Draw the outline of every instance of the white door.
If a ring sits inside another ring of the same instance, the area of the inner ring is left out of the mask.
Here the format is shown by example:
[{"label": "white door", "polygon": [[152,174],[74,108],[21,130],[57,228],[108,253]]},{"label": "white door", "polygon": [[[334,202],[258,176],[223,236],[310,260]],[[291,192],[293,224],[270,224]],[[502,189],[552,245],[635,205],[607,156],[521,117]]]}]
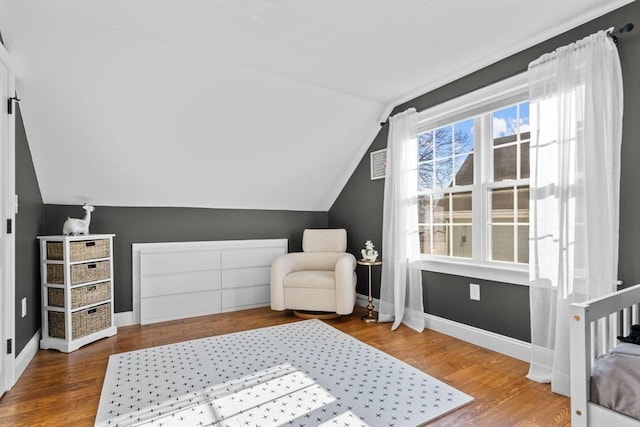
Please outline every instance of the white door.
[{"label": "white door", "polygon": [[[0,396],[12,386],[14,379],[15,341],[14,332],[15,328],[14,307],[15,292],[14,285],[14,227],[14,195],[15,191],[14,172],[14,127],[15,107],[12,115],[8,115],[8,100],[14,93],[14,78],[9,66],[9,59],[6,50],[0,44]],[[11,221],[10,231],[8,221]]]}]

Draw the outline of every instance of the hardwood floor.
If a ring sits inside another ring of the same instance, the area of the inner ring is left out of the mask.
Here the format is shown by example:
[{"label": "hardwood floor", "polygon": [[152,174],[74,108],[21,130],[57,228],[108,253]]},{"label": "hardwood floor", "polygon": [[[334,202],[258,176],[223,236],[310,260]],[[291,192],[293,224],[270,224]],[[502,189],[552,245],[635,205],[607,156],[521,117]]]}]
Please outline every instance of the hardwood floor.
[{"label": "hardwood floor", "polygon": [[[429,330],[419,334],[402,325],[396,332],[390,332],[390,324],[363,323],[360,318],[365,309],[357,307],[353,315],[325,321],[364,342],[402,360],[474,397],[474,402],[427,425],[444,427],[461,426],[570,426],[570,399],[551,393],[549,386],[530,381],[525,378],[528,368],[526,363]],[[255,309],[142,326],[120,327],[116,336],[98,341],[69,354],[48,350],[39,351],[15,386],[0,399],[0,426],[93,426],[109,355],[149,347],[296,321],[300,320],[288,312],[274,312],[267,308]]]}]

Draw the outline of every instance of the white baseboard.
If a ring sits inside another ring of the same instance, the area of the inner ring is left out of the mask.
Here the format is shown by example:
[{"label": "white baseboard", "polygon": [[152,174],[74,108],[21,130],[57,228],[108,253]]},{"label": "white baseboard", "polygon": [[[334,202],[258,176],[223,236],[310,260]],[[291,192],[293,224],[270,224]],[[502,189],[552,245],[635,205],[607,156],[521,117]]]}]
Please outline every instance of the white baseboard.
[{"label": "white baseboard", "polygon": [[123,312],[115,313],[114,316],[114,323],[116,327],[128,326],[133,325],[135,324],[134,319],[134,315],[133,311],[128,311],[130,312]]},{"label": "white baseboard", "polygon": [[32,337],[19,354],[16,356],[14,368],[14,380],[12,386],[17,382],[20,377],[24,372],[33,358],[39,350],[39,345],[41,330],[38,330],[36,334]]},{"label": "white baseboard", "polygon": [[428,314],[425,314],[425,326],[429,329],[436,331],[473,344],[526,362],[530,362],[531,347],[530,343],[478,328]]},{"label": "white baseboard", "polygon": [[[478,328],[425,313],[425,326],[429,329],[473,344],[526,362],[530,362],[531,347],[530,343]],[[357,304],[361,306],[366,306],[368,297],[357,293]],[[378,310],[380,300],[374,299],[373,304],[376,310]]]}]

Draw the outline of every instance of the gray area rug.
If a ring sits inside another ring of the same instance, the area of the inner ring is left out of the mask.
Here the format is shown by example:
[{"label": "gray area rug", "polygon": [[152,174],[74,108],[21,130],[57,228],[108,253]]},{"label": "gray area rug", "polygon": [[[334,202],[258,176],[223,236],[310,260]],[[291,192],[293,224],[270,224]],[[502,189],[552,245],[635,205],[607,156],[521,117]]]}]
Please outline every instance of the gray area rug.
[{"label": "gray area rug", "polygon": [[99,426],[231,426],[257,427],[278,426],[392,426],[403,427],[420,425],[469,403],[473,398],[418,370],[318,320],[307,320],[298,322],[112,355],[109,360],[95,424]]}]

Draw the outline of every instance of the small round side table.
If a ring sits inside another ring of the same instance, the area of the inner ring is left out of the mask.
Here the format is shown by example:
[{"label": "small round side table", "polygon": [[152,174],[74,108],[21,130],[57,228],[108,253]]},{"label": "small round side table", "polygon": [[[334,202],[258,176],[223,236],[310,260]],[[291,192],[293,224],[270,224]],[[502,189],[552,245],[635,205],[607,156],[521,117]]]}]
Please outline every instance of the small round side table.
[{"label": "small round side table", "polygon": [[360,265],[368,266],[368,306],[367,304],[368,313],[360,318],[365,322],[369,323],[373,322],[377,322],[377,319],[374,315],[374,307],[372,303],[373,302],[371,286],[371,267],[374,266],[382,265],[382,260],[373,261],[369,261],[362,259],[356,261]]}]

